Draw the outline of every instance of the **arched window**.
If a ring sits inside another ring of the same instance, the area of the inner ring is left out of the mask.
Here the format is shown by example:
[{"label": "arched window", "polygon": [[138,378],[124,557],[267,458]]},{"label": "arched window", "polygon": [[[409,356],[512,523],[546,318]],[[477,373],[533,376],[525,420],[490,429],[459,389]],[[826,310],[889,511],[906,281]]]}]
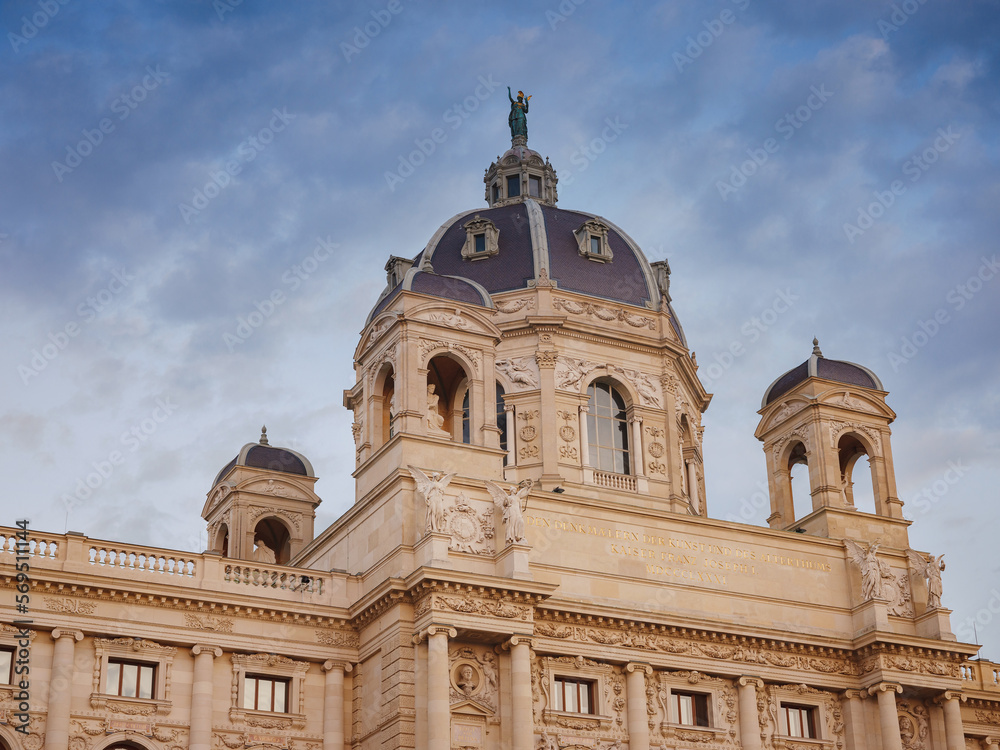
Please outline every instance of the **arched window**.
[{"label": "arched window", "polygon": [[259,562],[266,563],[286,564],[290,558],[290,536],[286,527],[274,517],[261,520],[254,529],[254,542],[257,547],[254,553],[254,559]]},{"label": "arched window", "polygon": [[596,382],[589,385],[588,434],[590,465],[600,470],[621,474],[631,474],[627,416],[625,400],[612,385],[602,382]]},{"label": "arched window", "polygon": [[877,513],[877,505],[874,494],[874,477],[868,452],[858,438],[848,433],[842,436],[838,442],[839,460],[841,472],[841,491],[844,504],[848,507],[853,507],[862,512]]},{"label": "arched window", "polygon": [[470,444],[471,440],[470,425],[470,392],[468,388],[465,389],[462,404],[462,442],[465,444]]},{"label": "arched window", "polygon": [[508,449],[507,424],[504,399],[505,392],[503,386],[497,382],[495,399],[496,405],[496,422],[499,429],[500,443],[500,449],[504,451],[503,466],[507,465],[507,457],[506,452]]},{"label": "arched window", "polygon": [[[426,414],[424,422],[428,434],[440,437],[449,437],[454,440],[470,444],[474,428],[471,393],[472,383],[463,367],[458,361],[447,355],[439,355],[432,358],[428,364]],[[477,424],[482,420],[475,420]]]},{"label": "arched window", "polygon": [[788,461],[789,483],[789,491],[791,495],[791,505],[795,520],[805,517],[813,511],[811,492],[811,485],[805,447],[800,441],[794,447],[789,455]]}]

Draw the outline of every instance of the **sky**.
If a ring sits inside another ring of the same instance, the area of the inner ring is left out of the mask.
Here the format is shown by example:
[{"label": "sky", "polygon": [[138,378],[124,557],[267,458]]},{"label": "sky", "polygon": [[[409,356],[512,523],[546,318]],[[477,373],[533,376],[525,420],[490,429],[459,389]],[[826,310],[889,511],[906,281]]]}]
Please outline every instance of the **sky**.
[{"label": "sky", "polygon": [[945,556],[944,599],[959,639],[984,643],[983,656],[1000,662],[1000,502],[1000,350],[998,346],[1000,201],[1000,17],[996,3],[930,0],[817,2],[730,0],[622,4],[595,0],[490,3],[377,0],[366,3],[34,1],[0,5],[0,363],[0,525],[28,516],[34,529],[194,551],[206,547],[201,507],[216,472],[267,425],[270,442],[304,452],[320,475],[317,529],[326,527],[353,502],[353,440],[341,392],[354,384],[352,357],[364,320],[384,285],[388,255],[414,256],[450,216],[485,204],[482,171],[509,146],[507,86],[531,94],[529,145],[550,159],[559,176],[559,206],[601,214],[629,232],[651,261],[670,259],[673,303],[713,400],[703,421],[709,515],[765,525],[765,461],[755,433],[761,396],[771,380],[808,358],[816,335],[826,356],[861,363],[879,374],[896,414],[891,447],[913,548]]}]

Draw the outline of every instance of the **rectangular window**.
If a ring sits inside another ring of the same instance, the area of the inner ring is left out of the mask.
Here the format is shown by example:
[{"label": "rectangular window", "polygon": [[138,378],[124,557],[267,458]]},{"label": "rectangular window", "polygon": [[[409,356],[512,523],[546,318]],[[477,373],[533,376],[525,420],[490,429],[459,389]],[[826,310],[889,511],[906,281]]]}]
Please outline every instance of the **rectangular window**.
[{"label": "rectangular window", "polygon": [[106,688],[106,694],[133,698],[154,699],[154,690],[156,665],[125,661],[112,659],[108,661]]},{"label": "rectangular window", "polygon": [[534,176],[529,176],[529,195],[533,197],[540,197],[541,189],[541,181],[540,177]]},{"label": "rectangular window", "polygon": [[596,236],[590,235],[590,252],[593,254],[598,255],[602,254],[601,238]]},{"label": "rectangular window", "polygon": [[486,253],[486,243],[485,234],[474,234],[474,252],[478,254],[479,253]]},{"label": "rectangular window", "polygon": [[695,694],[672,692],[671,696],[677,723],[684,725],[709,727],[708,704],[708,696],[704,694]]},{"label": "rectangular window", "polygon": [[492,195],[494,203],[498,202],[501,198],[501,187],[499,183],[494,183],[492,186]]},{"label": "rectangular window", "polygon": [[244,685],[243,708],[245,709],[286,713],[287,709],[288,680],[258,675],[246,675]]},{"label": "rectangular window", "polygon": [[815,708],[782,704],[782,710],[785,715],[788,731],[788,736],[800,738],[817,738],[815,715]]},{"label": "rectangular window", "polygon": [[596,713],[594,705],[593,682],[589,681],[556,677],[555,682],[555,710],[575,713],[592,714]]},{"label": "rectangular window", "polygon": [[508,198],[520,196],[520,175],[507,176],[507,194]]},{"label": "rectangular window", "polygon": [[14,649],[9,649],[5,648],[0,650],[0,681],[4,684],[14,684],[13,674],[14,654]]}]

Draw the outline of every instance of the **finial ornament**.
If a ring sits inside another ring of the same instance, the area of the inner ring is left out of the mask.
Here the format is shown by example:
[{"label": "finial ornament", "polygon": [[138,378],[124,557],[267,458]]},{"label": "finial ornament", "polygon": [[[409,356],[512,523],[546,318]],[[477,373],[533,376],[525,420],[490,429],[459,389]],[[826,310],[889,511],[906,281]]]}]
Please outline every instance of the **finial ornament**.
[{"label": "finial ornament", "polygon": [[526,143],[528,134],[526,117],[529,107],[529,101],[532,96],[526,96],[522,91],[518,91],[518,96],[516,102],[513,97],[509,85],[508,87],[508,95],[511,105],[510,113],[508,119],[508,123],[510,127],[512,142],[519,137],[524,138],[524,143]]},{"label": "finial ornament", "polygon": [[265,445],[269,445],[267,434],[267,430],[266,426],[262,426],[262,430],[260,439],[258,444]]},{"label": "finial ornament", "polygon": [[814,337],[813,342],[813,350],[812,354],[815,356],[822,357],[823,355],[820,349],[819,345],[818,338]]}]

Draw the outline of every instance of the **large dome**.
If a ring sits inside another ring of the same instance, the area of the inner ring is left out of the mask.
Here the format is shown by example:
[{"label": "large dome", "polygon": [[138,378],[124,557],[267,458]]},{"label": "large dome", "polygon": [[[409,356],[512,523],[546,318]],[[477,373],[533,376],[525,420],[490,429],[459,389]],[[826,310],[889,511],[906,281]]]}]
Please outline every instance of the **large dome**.
[{"label": "large dome", "polygon": [[[389,282],[368,320],[387,306],[402,289],[492,307],[492,299],[480,300],[480,290],[488,295],[530,288],[540,283],[604,300],[658,311],[663,303],[670,307],[666,281],[669,270],[664,262],[651,265],[637,244],[619,227],[597,214],[555,207],[555,170],[534,151],[516,146],[497,159],[486,174],[488,207],[458,213],[442,225],[414,259],[405,261],[401,274],[390,271]],[[478,231],[485,236],[476,253],[470,250],[471,236]],[[668,310],[679,337],[685,339],[672,309]],[[521,190],[517,195],[507,195],[507,190]],[[590,242],[596,243],[590,253]]]}]

